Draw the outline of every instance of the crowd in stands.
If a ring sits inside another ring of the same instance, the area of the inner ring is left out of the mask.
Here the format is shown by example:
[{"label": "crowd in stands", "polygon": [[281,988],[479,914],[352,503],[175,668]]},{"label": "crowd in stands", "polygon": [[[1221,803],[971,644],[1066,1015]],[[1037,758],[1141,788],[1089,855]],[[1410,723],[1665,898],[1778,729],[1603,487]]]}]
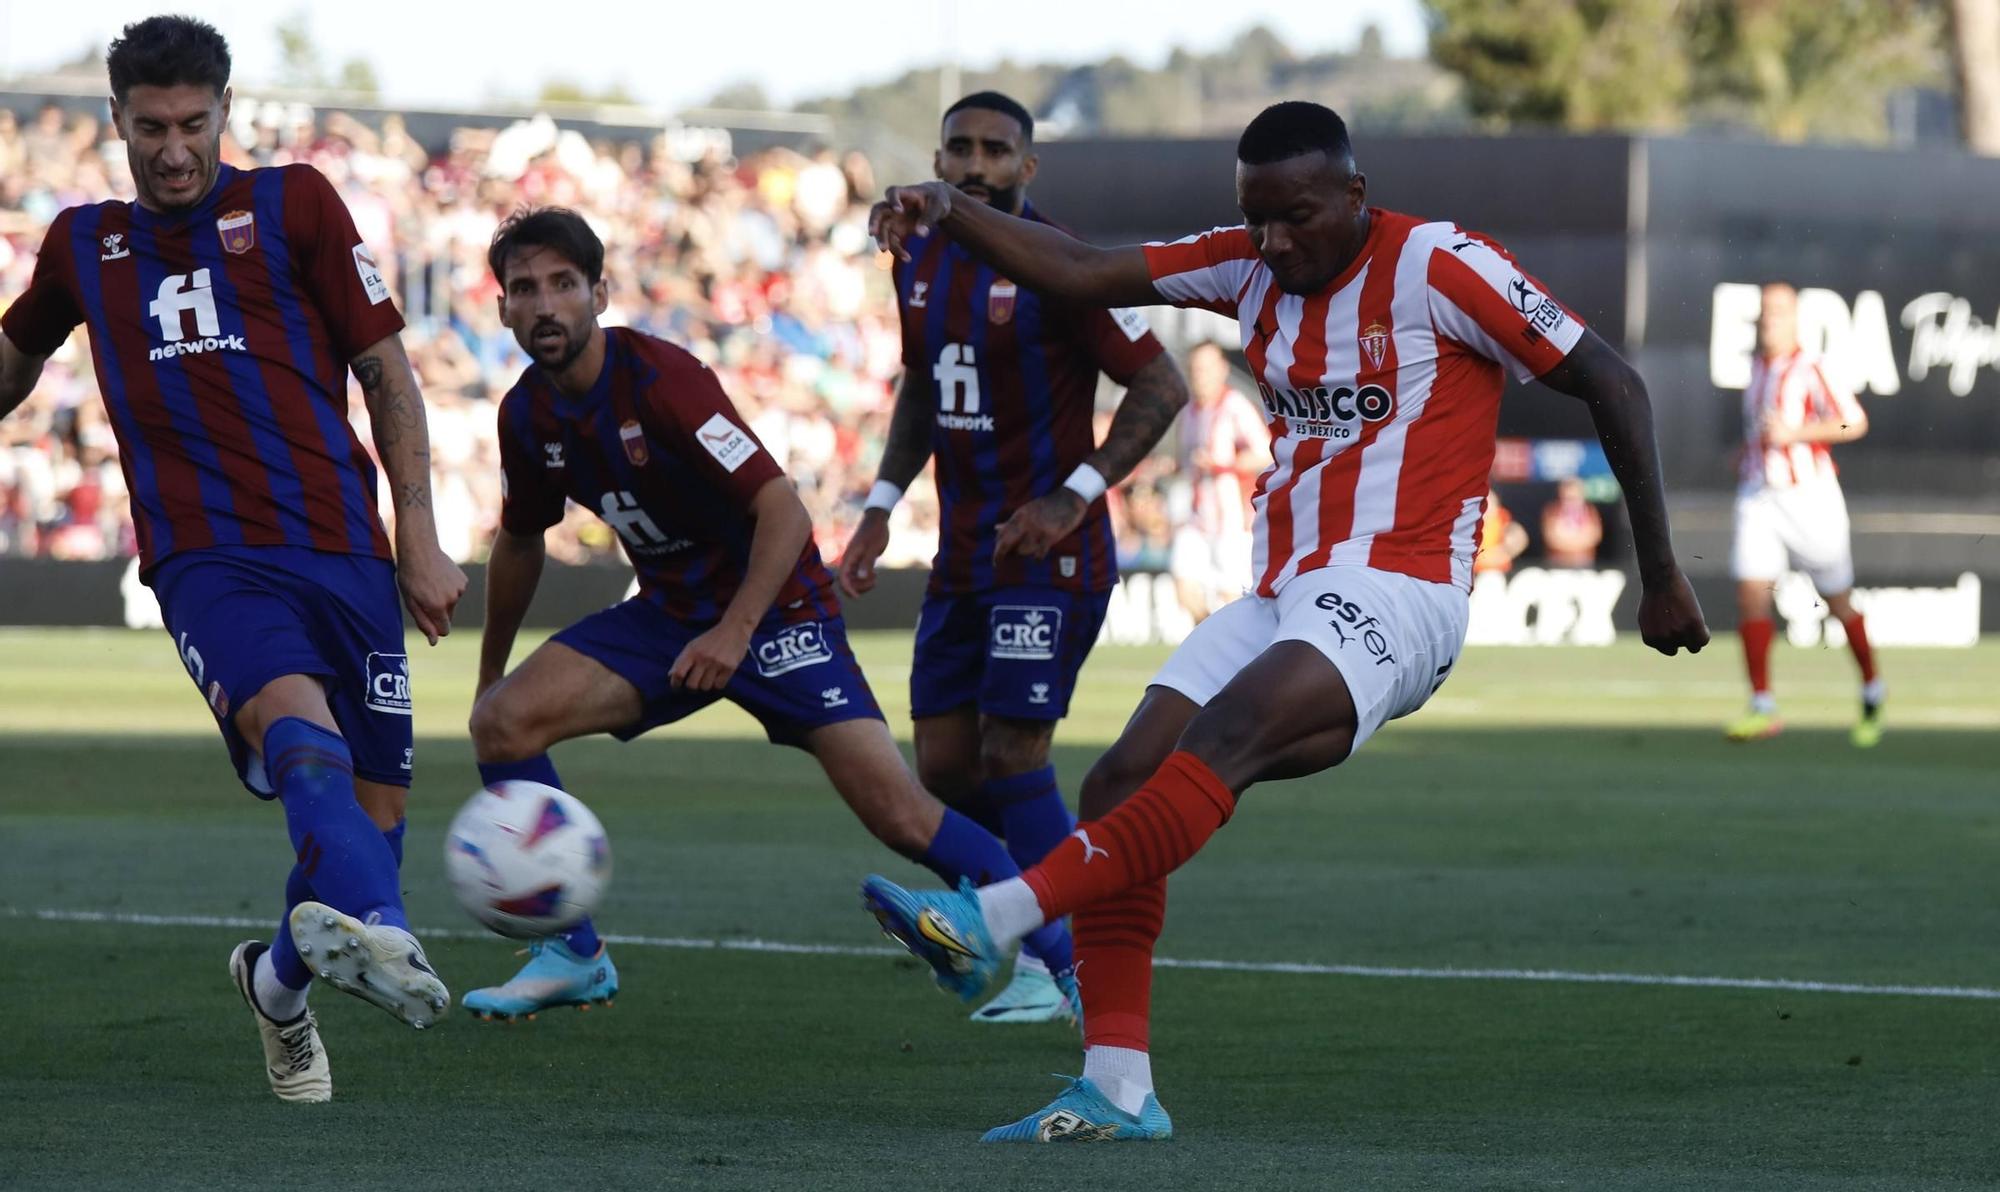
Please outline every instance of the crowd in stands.
[{"label": "crowd in stands", "polygon": [[[502,129],[460,128],[441,154],[426,153],[393,115],[376,128],[337,112],[251,101],[239,103],[223,157],[237,167],[311,162],[337,186],[410,322],[404,338],[429,406],[440,530],[448,550],[462,560],[482,559],[499,515],[495,406],[527,362],[497,316],[485,251],[497,222],[522,205],[561,204],[584,212],[605,242],[612,304],[605,323],[632,326],[680,343],[712,365],[752,426],[797,482],[830,555],[842,546],[874,474],[900,368],[900,343],[887,271],[865,233],[865,213],[877,185],[862,155],[772,149],[739,159],[681,160],[664,141],[593,144],[541,117]],[[0,425],[0,556],[119,557],[135,550],[124,483],[81,331],[51,359],[33,397]],[[107,122],[50,105],[25,121],[0,108],[0,306],[27,286],[47,224],[66,206],[133,195],[123,145]],[[927,563],[936,541],[936,500],[921,483],[900,509],[890,564]],[[579,509],[549,536],[552,556],[570,563],[618,557],[612,532]],[[349,410],[364,445],[373,448],[358,390],[349,391]]]},{"label": "crowd in stands", "polygon": [[[393,114],[377,125],[295,104],[241,100],[224,143],[224,160],[241,167],[310,162],[337,186],[408,319],[405,341],[429,407],[436,509],[444,547],[460,561],[482,560],[497,526],[500,503],[495,407],[527,362],[498,316],[485,250],[499,221],[522,205],[560,204],[583,212],[606,244],[611,306],[603,322],[634,327],[681,344],[710,364],[758,435],[796,481],[829,561],[839,555],[870,485],[888,427],[901,351],[889,271],[866,233],[866,210],[880,187],[862,154],[771,148],[735,159],[708,148],[689,161],[665,138],[594,143],[542,116],[503,128],[458,128],[440,153],[426,152]],[[137,549],[118,454],[80,329],[50,360],[29,402],[0,423],[0,557],[120,558]],[[124,146],[106,120],[50,104],[25,121],[0,107],[0,309],[27,286],[44,232],[60,209],[133,194]],[[1110,498],[1123,566],[1166,567],[1176,528],[1191,517],[1185,455],[1171,439]],[[887,566],[927,565],[937,544],[935,491],[922,479],[896,509]],[[614,533],[575,506],[548,539],[551,557],[566,563],[619,560]],[[373,449],[358,388],[349,387],[349,415],[364,446]]]}]

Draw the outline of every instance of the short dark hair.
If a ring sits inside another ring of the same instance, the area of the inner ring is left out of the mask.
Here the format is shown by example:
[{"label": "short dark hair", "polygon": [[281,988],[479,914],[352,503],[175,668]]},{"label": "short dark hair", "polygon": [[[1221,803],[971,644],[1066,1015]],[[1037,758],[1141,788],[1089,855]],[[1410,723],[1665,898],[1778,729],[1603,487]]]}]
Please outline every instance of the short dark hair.
[{"label": "short dark hair", "polygon": [[1237,156],[1240,162],[1251,165],[1268,164],[1315,152],[1324,152],[1335,165],[1344,165],[1351,173],[1353,166],[1353,151],[1347,128],[1341,117],[1330,108],[1308,101],[1285,101],[1268,106],[1246,126],[1238,141]]},{"label": "short dark hair", "polygon": [[201,19],[179,15],[159,15],[126,25],[108,47],[106,62],[112,94],[122,104],[134,85],[165,87],[181,85],[209,86],[219,97],[230,81],[231,57],[226,39],[216,28]]},{"label": "short dark hair", "polygon": [[544,248],[552,251],[579,269],[593,287],[603,278],[604,245],[585,219],[572,209],[550,206],[518,210],[499,225],[489,246],[488,261],[494,276],[505,287],[505,263],[514,252],[529,248]]},{"label": "short dark hair", "polygon": [[962,110],[979,109],[992,111],[1014,119],[1022,130],[1024,143],[1033,143],[1034,119],[1026,108],[1011,97],[997,91],[987,90],[968,94],[948,107],[940,122]]}]

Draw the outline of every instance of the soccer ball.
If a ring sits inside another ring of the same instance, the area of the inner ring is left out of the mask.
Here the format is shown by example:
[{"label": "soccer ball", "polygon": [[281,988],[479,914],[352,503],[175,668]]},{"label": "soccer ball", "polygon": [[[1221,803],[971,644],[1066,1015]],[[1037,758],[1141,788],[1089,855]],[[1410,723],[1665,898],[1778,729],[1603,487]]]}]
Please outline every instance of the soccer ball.
[{"label": "soccer ball", "polygon": [[496,783],[472,795],[452,821],[445,842],[446,871],[455,895],[466,911],[491,930],[507,937],[533,939],[560,933],[592,913],[600,901],[611,875],[611,856],[601,821],[579,800],[565,791],[535,782],[510,780]]}]

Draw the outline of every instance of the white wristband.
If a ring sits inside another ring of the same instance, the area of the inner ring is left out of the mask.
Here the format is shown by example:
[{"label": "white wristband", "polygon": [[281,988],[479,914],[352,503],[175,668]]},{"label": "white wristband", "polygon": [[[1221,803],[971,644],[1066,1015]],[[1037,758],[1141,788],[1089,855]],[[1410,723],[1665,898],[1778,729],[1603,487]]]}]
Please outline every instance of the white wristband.
[{"label": "white wristband", "polygon": [[1064,482],[1063,486],[1083,498],[1088,505],[1104,495],[1108,486],[1105,477],[1094,467],[1086,462],[1078,465]]},{"label": "white wristband", "polygon": [[892,510],[900,500],[904,490],[887,480],[877,479],[864,504],[864,510],[880,509],[886,511]]}]

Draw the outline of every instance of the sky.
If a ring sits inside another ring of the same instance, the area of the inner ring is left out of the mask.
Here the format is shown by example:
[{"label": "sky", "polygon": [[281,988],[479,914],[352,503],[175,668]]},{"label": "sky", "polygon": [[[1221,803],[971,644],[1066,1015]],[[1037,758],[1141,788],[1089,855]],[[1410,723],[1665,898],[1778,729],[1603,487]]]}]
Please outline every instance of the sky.
[{"label": "sky", "polygon": [[1083,62],[1119,53],[1145,65],[1158,65],[1176,45],[1197,51],[1215,50],[1252,23],[1266,23],[1300,53],[1351,48],[1369,22],[1380,26],[1390,54],[1421,55],[1426,39],[1419,0],[1235,0],[1150,0],[1144,3],[1034,0],[978,5],[951,0],[882,5],[804,0],[704,3],[585,0],[491,0],[477,4],[410,0],[347,0],[310,6],[264,0],[0,0],[0,78],[45,69],[103,47],[124,23],[161,11],[182,11],[210,20],[230,39],[239,86],[273,81],[280,63],[275,27],[295,13],[309,10],[312,35],[329,70],[357,56],[372,62],[386,99],[403,104],[475,105],[484,98],[533,96],[546,78],[566,78],[593,90],[618,83],[650,105],[670,109],[697,104],[732,82],[755,81],[781,103],[837,93],[954,55],[965,68],[988,65],[1007,55],[1019,61]]}]

